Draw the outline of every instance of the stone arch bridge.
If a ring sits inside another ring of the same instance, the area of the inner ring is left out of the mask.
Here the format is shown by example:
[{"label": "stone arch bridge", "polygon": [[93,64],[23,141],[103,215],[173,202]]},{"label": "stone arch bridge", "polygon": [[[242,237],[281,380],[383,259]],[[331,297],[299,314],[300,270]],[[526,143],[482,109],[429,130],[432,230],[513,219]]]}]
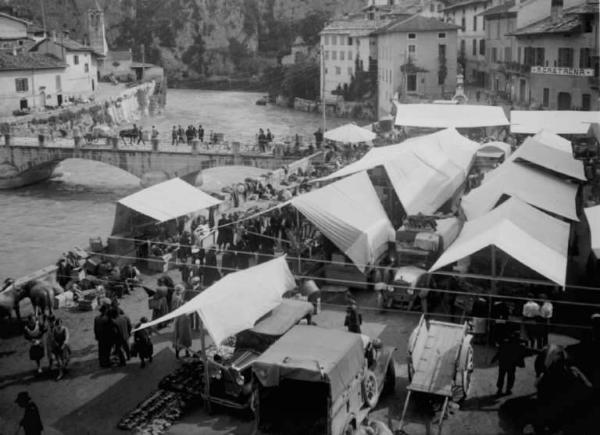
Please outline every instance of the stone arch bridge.
[{"label": "stone arch bridge", "polygon": [[61,161],[72,158],[87,159],[97,161],[120,168],[140,178],[145,174],[150,173],[163,172],[167,178],[178,177],[191,177],[203,170],[212,167],[232,165],[239,165],[250,166],[273,170],[292,163],[295,159],[255,153],[243,153],[239,154],[211,152],[199,152],[155,151],[147,149],[87,148],[11,145],[9,146],[0,146],[0,188],[14,188],[38,182],[50,177],[54,169]]}]

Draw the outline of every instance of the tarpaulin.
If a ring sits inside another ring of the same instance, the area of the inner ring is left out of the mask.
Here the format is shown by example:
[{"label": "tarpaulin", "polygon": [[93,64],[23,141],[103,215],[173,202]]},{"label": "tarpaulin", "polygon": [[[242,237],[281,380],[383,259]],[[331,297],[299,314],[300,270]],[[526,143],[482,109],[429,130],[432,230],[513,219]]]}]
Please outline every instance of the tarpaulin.
[{"label": "tarpaulin", "polygon": [[584,209],[585,214],[589,225],[591,236],[591,247],[597,259],[600,259],[600,205],[589,207]]},{"label": "tarpaulin", "polygon": [[600,122],[600,111],[594,111],[518,111],[514,110],[510,112],[511,122],[511,133],[535,134],[543,130],[557,134],[571,134],[586,135],[590,130],[592,123]]},{"label": "tarpaulin", "polygon": [[552,147],[561,151],[567,152],[573,155],[573,150],[572,145],[570,141],[556,134],[546,130],[542,130],[533,136],[533,139],[544,144]]},{"label": "tarpaulin", "polygon": [[346,124],[326,132],[324,134],[325,139],[326,139],[342,143],[351,143],[370,142],[376,138],[376,134],[369,130],[350,123],[351,124]]},{"label": "tarpaulin", "polygon": [[498,106],[435,104],[402,104],[396,103],[396,117],[395,124],[398,126],[404,126],[434,128],[467,128],[488,127],[509,125],[509,122],[502,108]]}]

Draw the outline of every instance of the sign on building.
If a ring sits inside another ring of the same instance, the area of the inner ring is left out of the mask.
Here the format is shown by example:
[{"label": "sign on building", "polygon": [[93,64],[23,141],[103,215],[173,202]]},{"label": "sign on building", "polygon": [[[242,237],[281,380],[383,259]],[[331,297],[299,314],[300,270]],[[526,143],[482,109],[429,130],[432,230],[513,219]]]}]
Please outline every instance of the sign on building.
[{"label": "sign on building", "polygon": [[562,75],[567,76],[592,77],[594,76],[594,70],[591,68],[579,68],[557,67],[531,66],[531,73],[536,74]]}]

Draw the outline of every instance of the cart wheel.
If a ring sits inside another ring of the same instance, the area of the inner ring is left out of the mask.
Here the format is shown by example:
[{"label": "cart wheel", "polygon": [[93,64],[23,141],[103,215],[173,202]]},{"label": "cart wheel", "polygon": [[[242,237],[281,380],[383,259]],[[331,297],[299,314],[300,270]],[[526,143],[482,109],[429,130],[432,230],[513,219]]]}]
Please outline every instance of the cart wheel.
[{"label": "cart wheel", "polygon": [[357,434],[357,432],[354,426],[354,424],[353,420],[349,420],[344,427],[343,432],[342,430],[342,435],[353,435]]},{"label": "cart wheel", "polygon": [[376,406],[378,398],[378,389],[377,380],[373,372],[368,369],[365,374],[365,378],[363,380],[362,385],[363,397],[365,401],[365,404],[371,408],[373,408]]},{"label": "cart wheel", "polygon": [[465,398],[469,392],[471,379],[474,365],[473,360],[473,347],[469,346],[467,351],[466,366],[463,372],[463,387]]},{"label": "cart wheel", "polygon": [[384,388],[383,392],[386,394],[390,394],[395,391],[396,379],[396,372],[393,357],[389,362],[386,372],[384,384]]}]

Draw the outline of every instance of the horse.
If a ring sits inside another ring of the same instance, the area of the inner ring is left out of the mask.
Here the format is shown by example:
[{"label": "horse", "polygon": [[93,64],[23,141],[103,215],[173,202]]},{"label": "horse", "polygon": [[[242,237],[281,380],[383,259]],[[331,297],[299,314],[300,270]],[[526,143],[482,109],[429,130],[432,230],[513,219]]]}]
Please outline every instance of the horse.
[{"label": "horse", "polygon": [[47,308],[49,316],[53,314],[53,303],[55,292],[55,287],[51,284],[37,280],[30,280],[16,287],[15,292],[15,312],[20,320],[20,315],[19,302],[25,298],[29,298],[36,315],[40,313],[45,316]]},{"label": "horse", "polygon": [[125,138],[129,138],[130,140],[129,144],[133,144],[134,140],[138,138],[139,134],[137,130],[138,129],[125,129],[119,131],[119,137],[124,141],[122,142],[126,145],[128,144],[125,142]]}]

